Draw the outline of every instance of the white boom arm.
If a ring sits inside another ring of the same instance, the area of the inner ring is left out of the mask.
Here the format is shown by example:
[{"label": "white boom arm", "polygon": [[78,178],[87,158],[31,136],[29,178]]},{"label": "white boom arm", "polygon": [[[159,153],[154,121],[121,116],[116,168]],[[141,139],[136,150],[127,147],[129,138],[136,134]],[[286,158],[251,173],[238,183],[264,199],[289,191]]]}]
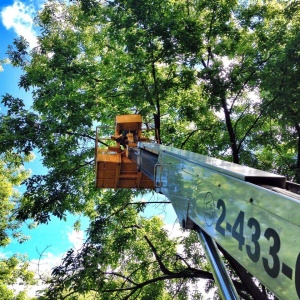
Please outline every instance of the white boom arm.
[{"label": "white boom arm", "polygon": [[178,149],[161,145],[148,143],[139,143],[138,148],[131,153],[132,158],[136,161],[139,169],[154,180],[156,191],[167,196],[172,203],[180,223],[185,228],[199,227],[220,246],[224,249],[280,299],[300,299],[300,208],[299,195],[286,191],[286,178],[281,176]]}]

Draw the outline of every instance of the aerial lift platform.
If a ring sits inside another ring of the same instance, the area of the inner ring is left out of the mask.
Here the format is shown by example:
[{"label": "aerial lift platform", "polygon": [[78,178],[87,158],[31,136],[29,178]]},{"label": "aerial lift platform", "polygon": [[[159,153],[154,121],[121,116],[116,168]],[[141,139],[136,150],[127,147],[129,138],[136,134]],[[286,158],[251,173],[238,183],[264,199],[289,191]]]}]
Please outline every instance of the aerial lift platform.
[{"label": "aerial lift platform", "polygon": [[115,144],[106,148],[98,148],[98,141],[102,139],[98,135],[100,127],[97,128],[96,139],[96,155],[95,159],[96,165],[96,188],[154,188],[154,184],[152,180],[148,178],[145,174],[137,170],[136,164],[128,158],[129,148],[137,148],[137,143],[143,141],[147,141],[148,139],[142,136],[142,119],[141,115],[134,114],[136,115],[120,115],[116,117],[115,133],[110,138]]},{"label": "aerial lift platform", "polygon": [[116,144],[103,150],[98,147],[98,135],[96,139],[96,187],[101,188],[154,188],[156,192],[164,194],[171,202],[182,227],[196,230],[205,250],[208,261],[211,263],[215,279],[223,299],[239,299],[220,257],[217,247],[219,245],[280,299],[300,299],[300,204],[299,185],[289,182],[283,176],[262,171],[194,153],[154,143],[149,143],[142,135],[141,128],[142,120],[140,115],[131,115],[127,116],[117,116],[115,133],[110,139]]}]

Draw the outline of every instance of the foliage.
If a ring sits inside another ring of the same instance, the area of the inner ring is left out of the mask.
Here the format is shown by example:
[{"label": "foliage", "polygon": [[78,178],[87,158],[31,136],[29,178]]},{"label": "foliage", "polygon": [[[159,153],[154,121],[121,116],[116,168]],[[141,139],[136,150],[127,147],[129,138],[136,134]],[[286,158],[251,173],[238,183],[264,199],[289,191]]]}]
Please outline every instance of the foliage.
[{"label": "foliage", "polygon": [[[9,235],[12,233],[14,237],[19,239],[22,242],[25,237],[18,231],[20,224],[13,214],[13,210],[16,209],[20,196],[18,192],[15,187],[21,184],[23,180],[27,178],[29,174],[29,172],[25,170],[23,166],[18,164],[18,160],[21,159],[19,156],[14,153],[8,152],[1,155],[0,160],[0,246],[6,246],[10,241]],[[30,159],[30,156],[26,156],[21,158],[26,160]]]},{"label": "foliage", "polygon": [[[203,265],[205,261],[203,255],[200,251],[201,248],[194,245],[193,249],[185,248],[184,253],[178,253],[177,248],[179,239],[169,239],[167,231],[162,228],[163,224],[162,220],[157,217],[148,220],[137,216],[136,211],[131,205],[121,204],[117,210],[114,203],[115,210],[106,218],[104,213],[108,208],[102,209],[108,204],[102,203],[98,208],[99,216],[91,224],[89,231],[89,237],[80,251],[76,254],[73,249],[67,253],[61,266],[54,269],[47,294],[50,299],[56,299],[64,290],[64,297],[81,294],[87,294],[91,291],[98,292],[104,299],[127,299],[131,297],[138,297],[144,299],[171,299],[176,296],[180,299],[187,299],[189,291],[188,284],[196,284],[196,278],[205,278],[212,279],[211,272],[198,270],[199,265]],[[188,246],[191,240],[183,239],[184,245]],[[113,197],[121,197],[118,191]],[[78,278],[76,283],[74,277]],[[192,277],[191,281],[187,280]]]},{"label": "foliage", "polygon": [[[0,246],[4,247],[10,242],[11,238],[15,238],[21,243],[27,239],[20,230],[21,223],[16,219],[13,213],[19,202],[20,195],[16,189],[29,174],[22,165],[20,165],[19,160],[29,161],[32,157],[31,155],[20,157],[15,153],[7,152],[1,155],[0,164]],[[34,274],[28,270],[28,263],[25,258],[14,255],[9,258],[0,258],[0,299],[12,299],[27,300],[26,292],[22,291],[17,294],[13,292],[12,287],[15,284],[31,285],[35,283],[33,278]]]},{"label": "foliage", "polygon": [[[8,50],[10,62],[24,71],[18,86],[32,92],[33,108],[27,111],[22,100],[9,95],[4,96],[2,102],[8,109],[7,115],[1,117],[1,153],[13,155],[15,167],[22,164],[33,149],[38,149],[49,172],[45,175],[36,175],[26,180],[26,190],[16,212],[17,219],[23,221],[30,218],[39,223],[47,223],[52,215],[65,219],[67,212],[87,215],[90,219],[87,241],[78,253],[70,249],[61,266],[55,267],[44,298],[67,299],[93,296],[108,299],[135,297],[139,299],[186,299],[193,294],[189,286],[197,283],[197,278],[212,279],[211,275],[193,234],[180,240],[169,238],[159,218],[143,219],[139,214],[145,206],[133,203],[132,195],[137,191],[97,191],[94,187],[93,147],[95,140],[93,130],[95,124],[112,125],[116,114],[140,113],[157,141],[185,149],[284,174],[299,181],[300,159],[300,143],[299,110],[297,104],[299,69],[299,5],[285,1],[249,1],[121,0],[112,1],[76,0],[69,2],[48,0],[35,20],[40,27],[39,46],[29,52],[25,38],[17,39]],[[237,272],[232,274],[241,296],[246,300],[255,293],[262,299],[267,298],[266,292],[255,285],[255,280],[246,281],[244,272],[227,257],[230,264]],[[202,296],[195,292],[194,299]],[[179,243],[184,247],[178,252]],[[214,284],[209,281],[208,288]]]},{"label": "foliage", "polygon": [[[261,91],[262,96],[268,101],[272,102],[267,113],[277,120],[276,124],[272,121],[275,134],[275,139],[281,142],[273,147],[278,150],[273,159],[274,165],[278,165],[278,168],[292,180],[300,182],[299,172],[300,162],[299,158],[300,148],[299,112],[298,105],[299,83],[297,79],[299,75],[299,25],[299,6],[292,3],[285,9],[283,17],[285,18],[286,25],[289,29],[276,51],[269,64],[264,79]],[[276,74],[276,76],[271,76],[271,74]]]},{"label": "foliage", "polygon": [[34,273],[28,270],[29,265],[25,257],[15,255],[7,259],[5,258],[0,258],[0,298],[10,300],[26,300],[31,299],[26,295],[26,290],[15,293],[12,288],[15,285],[21,285],[26,286],[35,284]]}]

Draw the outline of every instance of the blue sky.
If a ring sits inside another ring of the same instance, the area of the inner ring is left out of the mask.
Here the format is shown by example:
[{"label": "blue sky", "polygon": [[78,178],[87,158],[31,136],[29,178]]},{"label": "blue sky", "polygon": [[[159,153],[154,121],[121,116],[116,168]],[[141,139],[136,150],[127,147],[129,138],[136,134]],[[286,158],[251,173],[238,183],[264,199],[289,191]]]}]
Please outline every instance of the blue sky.
[{"label": "blue sky", "polygon": [[[72,227],[74,223],[79,217],[69,216],[67,223],[54,218],[48,225],[39,225],[36,229],[30,230],[24,225],[24,233],[31,236],[30,240],[22,244],[20,244],[15,241],[5,248],[0,250],[0,257],[6,256],[7,257],[15,253],[27,253],[32,263],[32,269],[36,268],[40,254],[45,250],[42,258],[41,265],[46,272],[59,262],[64,253],[71,247],[79,248],[84,240],[84,231],[88,223],[86,219],[81,218],[82,226],[82,230],[78,232],[74,231]],[[34,25],[34,17],[37,11],[42,7],[44,0],[0,0],[0,60],[6,58],[6,53],[8,45],[13,43],[14,39],[21,35],[25,37],[29,42],[31,48],[36,47],[36,37],[38,30]],[[31,95],[18,87],[18,83],[21,71],[8,64],[4,64],[2,73],[0,71],[0,97],[8,93],[15,97],[23,98],[28,108],[32,105]],[[148,217],[155,214],[164,216],[169,224],[169,228],[174,232],[174,225],[176,217],[172,208],[169,204],[164,208],[161,206],[153,205],[147,209],[145,215]],[[41,163],[38,153],[35,153],[37,157],[34,162],[28,165],[33,174],[42,174],[46,172]],[[158,195],[149,195],[148,199],[154,201],[158,201]],[[3,108],[0,104],[0,113],[4,112]]]},{"label": "blue sky", "polygon": [[[30,231],[25,225],[23,230],[25,234],[31,236],[30,240],[22,244],[13,241],[8,247],[0,250],[0,256],[9,256],[14,253],[27,253],[29,257],[33,262],[39,258],[39,253],[45,250],[44,257],[51,266],[71,247],[79,247],[82,243],[84,239],[84,231],[75,232],[72,227],[78,217],[69,216],[67,223],[54,218],[49,225],[43,225]],[[8,0],[0,0],[0,60],[7,57],[6,53],[8,45],[12,43],[15,38],[22,35],[28,40],[31,48],[36,47],[36,38],[37,28],[34,27],[34,16],[43,3],[41,0],[24,0],[20,1]],[[2,73],[0,71],[0,97],[8,93],[15,97],[23,98],[28,108],[32,103],[31,95],[18,87],[18,83],[21,72],[19,69],[15,68],[8,64],[4,64]],[[43,174],[47,171],[43,167],[40,160],[39,154],[35,153],[37,157],[34,162],[28,165],[33,174]],[[83,224],[83,230],[87,225],[86,219],[81,219]],[[4,108],[0,105],[0,113],[4,112]],[[51,263],[49,258],[53,258]]]},{"label": "blue sky", "polygon": [[[25,226],[23,226],[23,233],[32,237],[26,242],[20,245],[17,241],[13,241],[7,247],[0,249],[0,257],[8,257],[16,253],[27,254],[31,262],[31,268],[37,272],[38,261],[41,257],[39,269],[41,273],[48,273],[55,265],[59,264],[61,258],[70,247],[79,248],[82,244],[84,240],[84,231],[75,232],[72,226],[78,217],[70,216],[67,223],[54,218],[49,225],[38,226],[36,229],[30,230]],[[9,0],[0,0],[0,60],[6,58],[7,46],[12,43],[14,39],[21,35],[25,37],[29,42],[31,49],[36,45],[36,38],[37,28],[34,27],[34,17],[38,9],[40,9],[43,2],[42,0],[23,0],[19,1]],[[8,64],[4,64],[2,72],[0,72],[0,97],[8,93],[15,97],[23,98],[28,108],[32,103],[31,95],[18,87],[18,83],[21,71]],[[32,169],[32,174],[42,174],[46,172],[41,163],[38,153],[35,153],[37,157],[34,162],[27,166]],[[30,288],[29,293],[33,296],[38,287],[34,288]],[[87,221],[83,219],[83,230],[87,225]],[[0,104],[0,113],[4,112],[3,108]],[[14,289],[19,290],[18,285]]]},{"label": "blue sky", "polygon": [[[13,43],[14,39],[21,35],[23,35],[29,42],[31,47],[36,46],[36,28],[34,28],[33,18],[36,12],[42,3],[41,0],[24,0],[20,1],[8,0],[0,0],[0,59],[3,59],[7,57],[6,53],[8,46]],[[25,93],[25,91],[18,88],[18,82],[21,71],[8,64],[4,64],[3,67],[4,71],[0,72],[0,96],[9,93],[16,97],[19,97],[25,100],[29,107],[31,103],[31,99],[30,95]]]}]

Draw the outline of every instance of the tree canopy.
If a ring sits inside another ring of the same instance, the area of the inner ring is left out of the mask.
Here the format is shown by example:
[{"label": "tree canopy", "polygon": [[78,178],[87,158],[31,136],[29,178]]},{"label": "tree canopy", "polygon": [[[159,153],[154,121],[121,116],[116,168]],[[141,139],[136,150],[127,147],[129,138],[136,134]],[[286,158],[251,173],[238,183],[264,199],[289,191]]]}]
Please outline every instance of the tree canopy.
[{"label": "tree canopy", "polygon": [[[34,175],[25,180],[26,190],[15,206],[14,216],[19,223],[31,218],[38,223],[47,223],[53,215],[65,220],[67,213],[82,214],[90,218],[88,237],[81,250],[77,252],[71,249],[66,255],[61,265],[54,269],[47,289],[41,299],[77,299],[93,295],[96,299],[202,299],[203,293],[197,290],[198,278],[206,279],[208,291],[213,285],[213,278],[194,234],[177,238],[170,238],[158,217],[146,219],[140,215],[146,204],[134,203],[134,197],[141,192],[122,190],[96,190],[94,186],[94,129],[96,124],[112,126],[117,114],[140,113],[155,140],[164,144],[282,174],[300,183],[300,133],[298,100],[299,88],[299,3],[291,1],[266,1],[117,0],[113,1],[79,0],[70,1],[48,0],[35,19],[40,29],[37,47],[30,50],[25,39],[20,37],[7,49],[11,64],[22,69],[19,86],[32,93],[33,105],[31,109],[26,109],[22,100],[7,94],[1,100],[8,109],[6,114],[1,116],[1,152],[3,156],[15,155],[10,173],[0,165],[12,180],[23,180],[23,176],[11,177],[32,151],[39,151],[48,170],[47,175]],[[245,271],[227,257],[233,269],[231,275],[242,299],[268,299],[272,296],[252,278],[246,281]],[[8,202],[0,224],[1,234],[10,226],[5,216],[12,208]],[[10,188],[6,185],[4,199],[10,199]]]},{"label": "tree canopy", "polygon": [[[34,157],[29,153],[18,153],[11,151],[5,151],[0,153],[0,247],[4,247],[8,245],[12,239],[16,239],[21,243],[26,241],[27,237],[21,232],[21,222],[15,217],[15,212],[19,205],[21,196],[18,189],[21,184],[29,175],[29,171],[25,169],[23,162],[28,162]],[[25,291],[14,293],[13,289],[13,285],[17,284],[21,284],[25,287],[35,284],[34,273],[29,270],[29,265],[25,257],[15,254],[10,257],[1,255],[0,260],[0,298],[10,300],[16,299],[20,300],[24,300],[28,299]],[[7,129],[1,123],[1,133]]]}]

